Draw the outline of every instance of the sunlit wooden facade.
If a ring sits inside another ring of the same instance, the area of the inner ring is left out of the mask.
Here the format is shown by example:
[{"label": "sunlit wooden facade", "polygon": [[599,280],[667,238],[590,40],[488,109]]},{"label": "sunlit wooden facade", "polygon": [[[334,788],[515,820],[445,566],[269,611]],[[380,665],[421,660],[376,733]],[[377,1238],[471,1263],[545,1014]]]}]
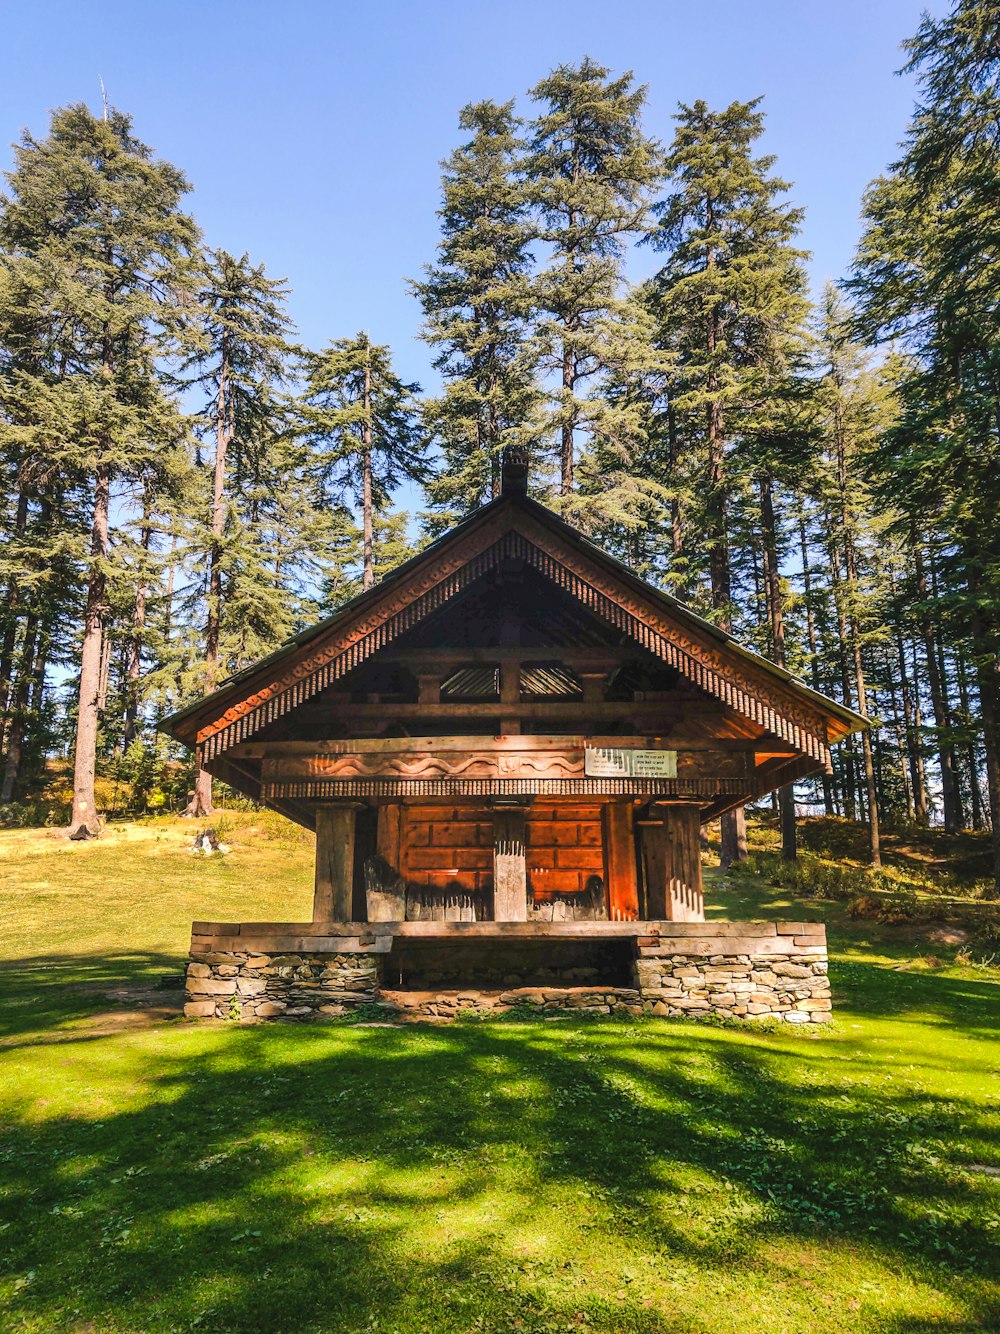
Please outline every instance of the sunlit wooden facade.
[{"label": "sunlit wooden facade", "polygon": [[525,493],[526,460],[514,453],[505,460],[503,494],[365,594],[165,725],[216,777],[317,832],[314,923],[473,921],[503,923],[699,921],[703,916],[699,830],[706,819],[829,765],[829,748],[864,721],[807,688],[639,578]]}]

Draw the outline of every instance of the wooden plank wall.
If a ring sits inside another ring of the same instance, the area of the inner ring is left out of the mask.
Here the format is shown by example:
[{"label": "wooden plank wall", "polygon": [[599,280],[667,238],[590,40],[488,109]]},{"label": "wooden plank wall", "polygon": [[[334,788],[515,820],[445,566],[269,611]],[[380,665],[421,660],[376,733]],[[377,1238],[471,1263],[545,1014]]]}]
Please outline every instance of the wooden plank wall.
[{"label": "wooden plank wall", "polygon": [[471,892],[491,890],[493,875],[493,813],[484,806],[448,806],[428,804],[402,806],[402,825],[399,837],[401,872],[409,884],[438,890],[459,889]]},{"label": "wooden plank wall", "polygon": [[600,803],[582,805],[536,803],[530,808],[527,823],[527,870],[529,886],[535,902],[549,901],[556,894],[582,894],[590,877],[595,874],[603,877],[605,873]]}]

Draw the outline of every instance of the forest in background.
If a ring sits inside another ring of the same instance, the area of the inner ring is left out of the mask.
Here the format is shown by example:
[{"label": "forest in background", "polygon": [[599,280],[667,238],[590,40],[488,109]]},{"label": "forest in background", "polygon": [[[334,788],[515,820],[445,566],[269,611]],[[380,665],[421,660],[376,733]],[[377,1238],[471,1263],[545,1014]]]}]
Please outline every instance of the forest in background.
[{"label": "forest in background", "polygon": [[[880,862],[880,824],[994,830],[994,878],[1000,894],[1000,63],[1000,7],[982,0],[958,0],[943,20],[925,19],[905,50],[920,93],[899,158],[867,189],[853,270],[812,300],[806,276],[807,223],[774,159],[761,152],[762,102],[680,106],[672,143],[660,145],[643,131],[644,88],[590,60],[553,70],[519,103],[477,102],[460,112],[460,145],[443,165],[439,250],[412,285],[442,387],[432,395],[396,375],[391,348],[342,329],[320,350],[300,346],[288,313],[288,287],[253,256],[208,248],[185,205],[186,177],[143,144],[126,113],[71,105],[54,112],[46,137],[22,136],[0,205],[0,526],[0,821],[30,823],[61,782],[71,830],[94,830],[111,781],[147,805],[210,811],[213,791],[156,732],[156,722],[358,593],[497,491],[501,449],[527,443],[536,494],[633,568],[812,686],[872,718],[872,728],[836,749],[833,773],[780,793],[785,855],[794,856],[796,803],[865,823],[871,862]],[[653,277],[629,285],[625,259],[640,244],[657,260]],[[724,821],[723,859],[741,855],[740,818]],[[53,782],[52,758],[71,763],[74,776]]]}]

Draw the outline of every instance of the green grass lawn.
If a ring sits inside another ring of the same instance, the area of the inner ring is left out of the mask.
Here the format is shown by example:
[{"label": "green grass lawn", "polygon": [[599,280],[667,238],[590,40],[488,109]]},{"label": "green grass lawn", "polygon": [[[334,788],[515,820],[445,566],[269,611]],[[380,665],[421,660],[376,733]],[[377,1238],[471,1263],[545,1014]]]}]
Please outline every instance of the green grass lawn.
[{"label": "green grass lawn", "polygon": [[1000,973],[953,964],[952,951],[868,922],[850,923],[839,904],[799,904],[753,878],[709,886],[714,915],[830,918],[836,1023],[811,1034],[656,1020],[525,1020],[389,1027],[358,1023],[250,1026],[194,1023],[161,1015],[149,986],[183,958],[191,918],[296,918],[309,914],[310,844],[277,820],[230,820],[228,858],[204,862],[187,853],[192,827],[172,820],[118,828],[94,845],[70,845],[39,832],[0,833],[0,891],[4,908],[0,989],[0,1330],[152,1331],[598,1331],[787,1334],[809,1331],[972,1331],[1000,1329]]}]

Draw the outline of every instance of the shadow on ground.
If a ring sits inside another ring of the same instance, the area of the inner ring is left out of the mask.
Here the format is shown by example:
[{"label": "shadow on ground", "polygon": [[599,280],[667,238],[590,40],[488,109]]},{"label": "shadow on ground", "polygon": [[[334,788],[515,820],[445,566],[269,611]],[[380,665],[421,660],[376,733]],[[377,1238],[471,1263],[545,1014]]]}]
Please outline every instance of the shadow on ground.
[{"label": "shadow on ground", "polygon": [[[889,1083],[876,1052],[854,1051],[848,1023],[818,1039],[656,1022],[520,1021],[392,1028],[345,1024],[247,1027],[166,1022],[144,1032],[92,1032],[106,990],[147,983],[176,964],[156,954],[98,959],[26,960],[5,969],[4,1037],[10,1112],[0,1140],[0,1311],[7,1303],[6,1329],[337,1331],[688,1331],[797,1330],[968,1331],[1000,1327],[997,1181],[968,1167],[1000,1163],[998,1125],[978,1100],[904,1079]],[[886,1002],[902,1036],[923,1009],[936,1023],[996,1031],[997,987],[906,975]],[[962,1075],[990,1074],[984,1046],[968,1043]],[[872,993],[873,978],[847,978],[852,997]],[[36,1048],[58,1032],[58,1059]]]}]

